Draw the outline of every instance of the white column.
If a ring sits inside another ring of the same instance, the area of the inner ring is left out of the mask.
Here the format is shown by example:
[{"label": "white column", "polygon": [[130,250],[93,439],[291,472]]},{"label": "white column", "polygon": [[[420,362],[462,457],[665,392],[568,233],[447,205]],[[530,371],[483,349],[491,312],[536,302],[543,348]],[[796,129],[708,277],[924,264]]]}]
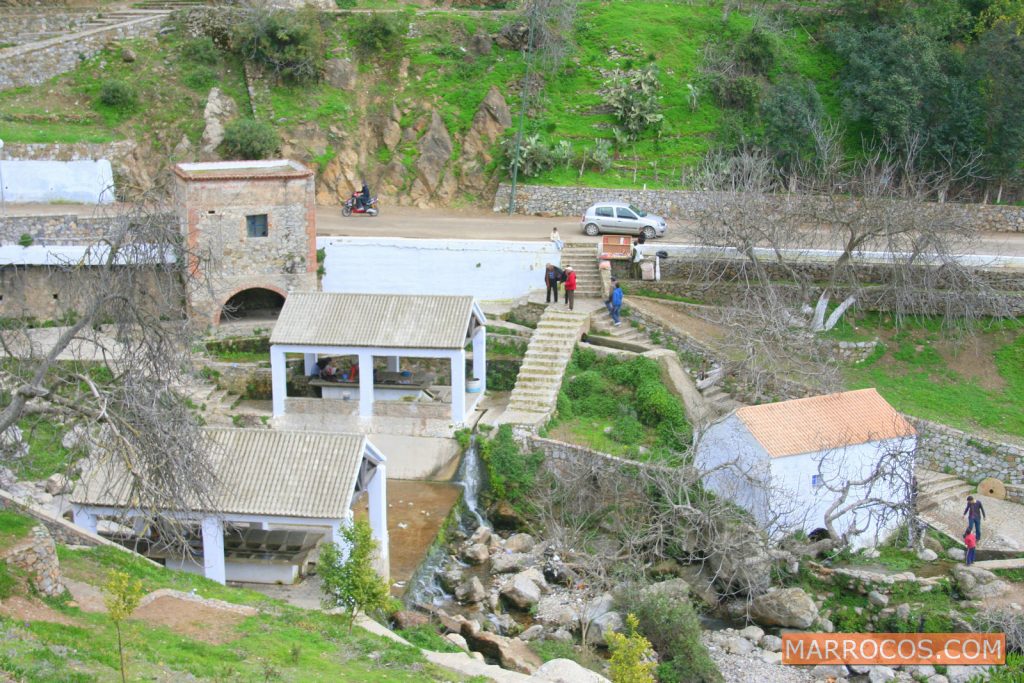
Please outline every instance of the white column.
[{"label": "white column", "polygon": [[451,362],[451,414],[453,423],[457,425],[464,423],[465,414],[465,350],[459,350],[452,355]]},{"label": "white column", "polygon": [[273,345],[270,351],[271,360],[272,382],[272,415],[276,417],[283,415],[285,411],[285,402],[287,391],[287,383],[285,357],[284,351]]},{"label": "white column", "polygon": [[349,511],[346,518],[336,523],[331,525],[331,541],[338,546],[339,554],[339,559],[343,562],[347,560],[350,548],[349,543],[343,538],[342,533],[343,528],[351,524],[352,520],[351,515],[351,511]]},{"label": "white column", "polygon": [[76,506],[72,506],[74,523],[92,534],[97,534],[97,516],[88,509]]},{"label": "white column", "polygon": [[475,379],[479,380],[481,393],[482,395],[486,390],[486,326],[480,326],[474,333],[472,340],[473,370],[473,375]]},{"label": "white column", "polygon": [[204,576],[224,585],[226,580],[223,525],[220,519],[213,517],[205,517],[202,521],[203,556]]},{"label": "white column", "polygon": [[386,369],[390,372],[400,372],[400,357],[396,355],[397,356],[388,356]]},{"label": "white column", "polygon": [[374,470],[374,475],[367,486],[368,506],[370,510],[370,527],[374,533],[374,538],[379,545],[380,557],[380,565],[377,570],[386,580],[391,574],[388,548],[387,515],[387,472],[382,462]]},{"label": "white column", "polygon": [[374,389],[373,386],[373,357],[371,353],[367,352],[360,352],[358,355],[359,373],[359,414],[361,418],[368,418],[373,416]]},{"label": "white column", "polygon": [[303,353],[304,363],[304,373],[307,377],[312,375],[316,370],[317,353]]}]

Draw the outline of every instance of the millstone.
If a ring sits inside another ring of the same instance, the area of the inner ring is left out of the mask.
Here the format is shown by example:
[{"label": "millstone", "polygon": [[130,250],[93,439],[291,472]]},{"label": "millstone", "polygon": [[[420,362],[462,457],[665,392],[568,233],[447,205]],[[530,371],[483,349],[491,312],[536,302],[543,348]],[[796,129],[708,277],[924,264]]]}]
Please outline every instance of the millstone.
[{"label": "millstone", "polygon": [[977,492],[980,495],[1002,500],[1006,500],[1006,489],[1004,484],[998,479],[990,477],[984,479],[979,483]]}]

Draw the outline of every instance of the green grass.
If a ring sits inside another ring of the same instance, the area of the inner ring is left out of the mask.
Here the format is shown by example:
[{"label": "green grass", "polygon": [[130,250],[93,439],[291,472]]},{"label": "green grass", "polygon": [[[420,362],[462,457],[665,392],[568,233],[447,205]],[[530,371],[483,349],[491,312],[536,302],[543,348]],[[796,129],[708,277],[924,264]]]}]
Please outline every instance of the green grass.
[{"label": "green grass", "polygon": [[631,295],[659,299],[663,300],[693,304],[700,304],[703,303],[693,298],[678,295],[670,293],[660,292],[640,287],[635,291],[626,291],[624,287],[624,292]]},{"label": "green grass", "polygon": [[[193,589],[200,595],[259,607],[261,614],[243,619],[235,626],[237,638],[219,645],[193,639],[164,627],[132,619],[125,623],[130,679],[135,680],[179,680],[192,677],[205,680],[261,680],[284,681],[354,680],[371,682],[463,680],[458,676],[427,663],[418,650],[356,629],[350,637],[343,617],[296,608],[251,591],[228,588],[194,575],[168,571],[112,548],[73,550],[58,548],[63,572],[71,578],[100,585],[110,570],[123,570],[142,581],[146,591],[167,587],[185,591]],[[71,625],[0,618],[0,624],[10,640],[0,659],[0,668],[28,681],[109,681],[117,678],[116,635],[112,624],[104,614],[88,613],[57,599],[49,605],[75,623]],[[53,656],[54,651],[66,652],[65,656]]]},{"label": "green grass", "polygon": [[29,455],[11,464],[12,469],[20,479],[33,480],[45,479],[52,474],[66,472],[71,464],[72,452],[61,444],[66,431],[65,428],[48,420],[37,418],[26,418],[18,422],[29,449]]},{"label": "green grass", "polygon": [[0,510],[0,549],[8,547],[19,540],[27,536],[29,532],[37,523],[33,518],[22,515],[6,510]]}]

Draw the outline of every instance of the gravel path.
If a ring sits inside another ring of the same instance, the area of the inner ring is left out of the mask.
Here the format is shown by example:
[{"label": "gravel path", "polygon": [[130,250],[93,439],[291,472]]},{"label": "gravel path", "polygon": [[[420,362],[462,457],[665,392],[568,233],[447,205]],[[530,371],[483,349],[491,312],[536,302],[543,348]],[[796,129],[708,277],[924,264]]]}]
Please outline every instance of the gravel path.
[{"label": "gravel path", "polygon": [[760,649],[746,655],[730,654],[708,640],[710,632],[704,631],[703,640],[712,658],[721,672],[726,683],[750,683],[755,681],[759,683],[811,683],[818,680],[805,669],[769,663],[762,659]]}]

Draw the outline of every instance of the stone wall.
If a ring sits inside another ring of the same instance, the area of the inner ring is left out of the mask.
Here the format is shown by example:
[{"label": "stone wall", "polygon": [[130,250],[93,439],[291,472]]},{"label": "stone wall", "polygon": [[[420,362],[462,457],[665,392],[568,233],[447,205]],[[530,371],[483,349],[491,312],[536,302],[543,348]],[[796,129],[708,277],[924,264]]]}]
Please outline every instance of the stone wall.
[{"label": "stone wall", "polygon": [[42,595],[54,597],[62,594],[65,590],[62,583],[59,562],[56,552],[56,546],[52,537],[45,526],[37,525],[30,532],[28,537],[18,542],[0,555],[0,560],[27,573],[34,588]]},{"label": "stone wall", "polygon": [[[523,185],[517,185],[516,204],[518,213],[559,216],[582,216],[586,208],[599,201],[619,200],[630,202],[653,214],[661,215],[671,220],[693,221],[707,207],[709,198],[719,199],[722,194],[680,190],[642,190]],[[1024,232],[1024,207],[948,203],[944,204],[922,204],[922,211],[952,212],[958,214],[968,223],[980,231],[997,232]],[[493,205],[495,211],[507,210],[511,186],[502,183],[497,190]],[[778,207],[781,196],[765,196],[765,211],[770,212]],[[793,202],[793,197],[787,196],[786,201]],[[851,200],[851,211],[855,205]],[[669,236],[673,228],[670,224]]]},{"label": "stone wall", "polygon": [[976,482],[988,477],[994,477],[1009,485],[1024,486],[1024,448],[972,435],[960,430],[915,417],[907,416],[918,431],[919,439],[917,455],[919,463],[926,468],[938,471],[949,471],[963,479]]},{"label": "stone wall", "polygon": [[76,11],[67,9],[55,10],[46,9],[18,10],[11,9],[0,12],[0,35],[4,43],[13,43],[18,45],[47,38],[60,33],[79,30],[97,14],[93,11],[83,10]]},{"label": "stone wall", "polygon": [[90,58],[101,51],[111,41],[155,35],[165,16],[163,12],[115,25],[63,36],[0,51],[0,91],[23,86],[38,85],[60,74],[73,70],[81,60]]},{"label": "stone wall", "polygon": [[85,546],[89,547],[106,546],[117,548],[135,555],[122,546],[87,531],[66,520],[51,515],[44,511],[32,506],[26,505],[5,491],[0,490],[0,509],[6,510],[34,518],[45,526],[51,538],[59,544],[70,546]]}]

